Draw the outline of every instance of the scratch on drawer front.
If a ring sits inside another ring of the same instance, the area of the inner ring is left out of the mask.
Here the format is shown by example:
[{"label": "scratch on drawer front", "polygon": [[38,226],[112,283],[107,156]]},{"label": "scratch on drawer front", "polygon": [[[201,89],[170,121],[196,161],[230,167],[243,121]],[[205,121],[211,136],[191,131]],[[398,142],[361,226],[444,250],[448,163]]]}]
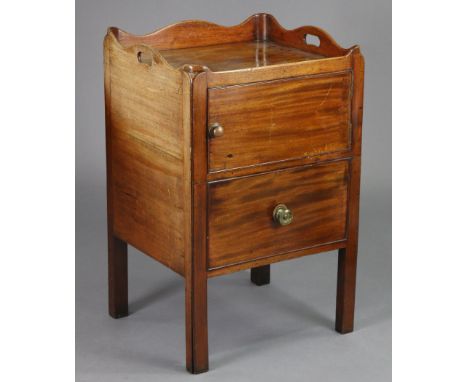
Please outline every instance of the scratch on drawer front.
[{"label": "scratch on drawer front", "polygon": [[274,121],[274,116],[275,110],[272,106],[270,109],[269,117],[270,115],[270,120],[268,132],[268,143],[271,143],[272,130],[275,128],[276,124]]},{"label": "scratch on drawer front", "polygon": [[328,88],[327,93],[324,98],[316,108],[318,110],[319,107],[325,103],[329,96],[332,88],[333,86],[334,85],[330,83]]}]

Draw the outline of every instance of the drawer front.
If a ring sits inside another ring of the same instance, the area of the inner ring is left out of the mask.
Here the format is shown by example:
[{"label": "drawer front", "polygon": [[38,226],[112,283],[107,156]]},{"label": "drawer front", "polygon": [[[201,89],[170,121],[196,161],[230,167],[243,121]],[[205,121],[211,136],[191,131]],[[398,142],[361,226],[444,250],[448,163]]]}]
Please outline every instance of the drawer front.
[{"label": "drawer front", "polygon": [[[309,248],[322,244],[330,243],[346,239],[346,226],[349,167],[348,159],[337,162],[278,171],[229,180],[225,180],[209,184],[208,251],[208,268],[214,268]],[[273,212],[280,203],[286,205],[293,213],[292,223],[286,225],[282,225],[274,221]]]},{"label": "drawer front", "polygon": [[208,94],[208,125],[220,124],[224,130],[224,134],[210,139],[208,144],[209,156],[209,168],[211,172],[305,157],[350,149],[351,135],[350,104],[351,72],[342,72],[329,75],[321,75],[209,89]]}]

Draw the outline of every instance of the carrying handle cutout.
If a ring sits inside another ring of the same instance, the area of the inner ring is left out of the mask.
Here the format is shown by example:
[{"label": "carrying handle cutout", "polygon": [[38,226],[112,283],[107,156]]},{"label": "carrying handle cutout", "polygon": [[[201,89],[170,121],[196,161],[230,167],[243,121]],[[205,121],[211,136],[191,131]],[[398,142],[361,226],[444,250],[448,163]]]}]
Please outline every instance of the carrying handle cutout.
[{"label": "carrying handle cutout", "polygon": [[320,38],[317,36],[313,34],[306,33],[304,36],[304,40],[307,45],[312,45],[318,47],[320,47]]},{"label": "carrying handle cutout", "polygon": [[138,51],[137,54],[138,63],[139,62],[146,65],[151,66],[153,62],[152,55],[151,53],[142,51]]}]

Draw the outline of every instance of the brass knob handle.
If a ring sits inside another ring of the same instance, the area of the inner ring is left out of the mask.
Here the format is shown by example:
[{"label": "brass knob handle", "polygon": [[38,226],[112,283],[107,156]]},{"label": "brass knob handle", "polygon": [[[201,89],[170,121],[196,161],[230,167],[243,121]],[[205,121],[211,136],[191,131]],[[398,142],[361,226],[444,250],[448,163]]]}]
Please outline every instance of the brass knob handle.
[{"label": "brass knob handle", "polygon": [[224,132],[224,128],[218,123],[213,123],[209,128],[209,136],[210,138],[214,138],[223,136]]},{"label": "brass knob handle", "polygon": [[275,207],[275,208],[273,212],[273,220],[277,223],[283,226],[288,225],[292,222],[293,218],[293,214],[291,210],[285,205],[284,204],[280,204]]}]

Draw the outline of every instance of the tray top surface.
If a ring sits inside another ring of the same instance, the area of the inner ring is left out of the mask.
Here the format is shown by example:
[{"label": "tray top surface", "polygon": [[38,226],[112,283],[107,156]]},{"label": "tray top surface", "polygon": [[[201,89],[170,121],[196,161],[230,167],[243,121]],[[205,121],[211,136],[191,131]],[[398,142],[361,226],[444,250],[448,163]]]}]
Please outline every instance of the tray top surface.
[{"label": "tray top surface", "polygon": [[161,50],[160,52],[169,64],[177,68],[187,64],[191,64],[207,66],[211,70],[215,72],[228,71],[282,64],[321,59],[326,58],[325,56],[307,52],[268,41],[255,41],[251,42],[245,42],[224,44],[181,49]]}]

